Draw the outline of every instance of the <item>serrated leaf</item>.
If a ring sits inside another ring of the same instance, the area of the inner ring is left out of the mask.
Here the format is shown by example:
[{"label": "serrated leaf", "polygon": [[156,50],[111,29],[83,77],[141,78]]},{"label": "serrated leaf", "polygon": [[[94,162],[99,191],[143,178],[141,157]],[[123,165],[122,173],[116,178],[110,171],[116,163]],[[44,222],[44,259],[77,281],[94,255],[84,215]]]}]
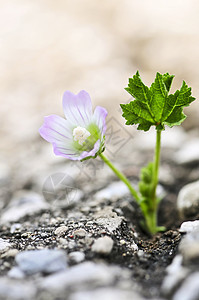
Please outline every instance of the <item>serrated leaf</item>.
[{"label": "serrated leaf", "polygon": [[150,89],[152,94],[151,104],[150,102],[151,110],[152,110],[155,117],[156,122],[158,123],[160,122],[164,107],[165,103],[168,93],[166,86],[163,80],[163,76],[159,73],[157,73],[154,84],[153,82]]},{"label": "serrated leaf", "polygon": [[183,108],[181,107],[175,107],[170,115],[166,120],[165,122],[164,120],[164,124],[170,126],[168,127],[173,127],[175,125],[179,125],[186,119],[186,115],[182,112]]},{"label": "serrated leaf", "polygon": [[148,131],[152,125],[156,126],[156,130],[164,130],[164,125],[167,125],[171,127],[175,125],[179,125],[183,122],[186,117],[183,113],[183,107],[188,105],[196,99],[191,96],[191,90],[184,81],[182,85],[180,90],[178,90],[173,94],[168,95],[174,76],[167,73],[163,74],[157,73],[154,82],[149,89],[141,80],[138,70],[134,77],[129,79],[129,83],[126,89],[135,99],[129,103],[121,105],[123,112],[123,116],[126,120],[126,124],[129,125],[138,124],[138,130]]},{"label": "serrated leaf", "polygon": [[167,97],[167,101],[165,103],[164,109],[162,115],[162,119],[161,117],[162,122],[167,119],[172,112],[176,105],[177,99],[179,92],[180,91],[176,91],[175,95],[171,94]]},{"label": "serrated leaf", "polygon": [[195,100],[195,98],[193,97],[191,97],[191,88],[188,88],[188,87],[184,80],[183,83],[178,95],[177,100],[176,106],[188,106],[191,102]]},{"label": "serrated leaf", "polygon": [[135,124],[142,123],[142,121],[146,121],[145,120],[141,118],[133,112],[130,109],[129,105],[122,104],[120,105],[123,111],[123,116],[125,116],[126,120],[127,120],[126,125],[131,125]]},{"label": "serrated leaf", "polygon": [[139,101],[147,104],[150,98],[151,97],[149,88],[146,86],[144,84],[141,79],[138,71],[135,73],[137,74],[132,77],[134,78],[129,78],[129,83],[127,88],[124,89],[130,94],[137,100],[139,100]]},{"label": "serrated leaf", "polygon": [[195,98],[191,96],[191,88],[188,87],[184,81],[183,82],[181,89],[176,91],[174,95],[170,94],[165,105],[165,107],[162,118],[162,123],[163,123],[171,127],[175,125],[179,125],[186,119],[186,115],[183,112],[183,107],[185,106],[189,106],[189,104],[195,100]]},{"label": "serrated leaf", "polygon": [[148,131],[150,128],[152,124],[151,123],[146,121],[147,122],[142,121],[142,124],[139,124],[137,129],[140,130]]},{"label": "serrated leaf", "polygon": [[154,121],[149,111],[148,110],[146,105],[137,100],[133,100],[135,101],[131,101],[129,104],[125,105],[125,111],[128,111],[129,115],[131,113],[149,122],[154,123]]},{"label": "serrated leaf", "polygon": [[162,77],[165,85],[168,92],[170,91],[170,89],[174,76],[175,75],[169,75],[169,73],[165,73]]},{"label": "serrated leaf", "polygon": [[138,126],[138,130],[145,130],[145,131],[149,130],[150,126],[154,124],[154,122],[150,122],[151,119],[153,121],[149,113],[146,108],[144,109],[142,108],[143,104],[136,103],[136,99],[135,101],[133,101],[128,104],[121,104],[121,109],[122,107],[123,112],[122,116],[128,121],[126,121],[126,125],[140,124]]}]

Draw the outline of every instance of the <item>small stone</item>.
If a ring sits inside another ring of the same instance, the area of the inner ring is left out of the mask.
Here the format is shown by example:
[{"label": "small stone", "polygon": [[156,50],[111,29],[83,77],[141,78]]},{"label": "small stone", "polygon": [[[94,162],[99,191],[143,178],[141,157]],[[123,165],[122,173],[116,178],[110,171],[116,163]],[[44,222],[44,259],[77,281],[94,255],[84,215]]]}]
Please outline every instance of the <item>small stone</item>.
[{"label": "small stone", "polygon": [[4,263],[3,261],[3,266],[6,268],[10,268],[11,266],[11,264],[9,262],[5,261]]},{"label": "small stone", "polygon": [[175,161],[179,164],[190,164],[195,163],[199,161],[199,139],[192,139],[194,140],[190,140],[186,143],[184,144],[181,145],[183,145],[180,149],[180,150],[175,153],[174,157]]},{"label": "small stone", "polygon": [[19,230],[20,228],[21,230],[22,225],[19,223],[15,223],[13,224],[12,224],[10,229],[10,233],[14,233],[14,232]]},{"label": "small stone", "polygon": [[166,269],[167,273],[171,274],[174,273],[175,273],[181,268],[183,259],[182,255],[179,255],[179,254],[175,256],[172,262]]},{"label": "small stone", "polygon": [[28,245],[26,249],[27,250],[35,250],[35,247],[31,245]]},{"label": "small stone", "polygon": [[123,245],[127,244],[126,243],[126,241],[124,240],[120,240],[120,244]]},{"label": "small stone", "polygon": [[92,242],[93,244],[94,239],[88,236],[86,236],[84,242],[85,240],[86,245],[91,246]]},{"label": "small stone", "polygon": [[96,221],[97,224],[103,226],[111,233],[115,230],[120,226],[122,222],[122,218],[120,217],[116,217],[118,218],[100,218],[97,220]]},{"label": "small stone", "polygon": [[76,247],[77,246],[74,240],[70,240],[72,241],[69,241],[67,247],[68,249],[72,249]]},{"label": "small stone", "polygon": [[123,218],[123,217],[118,216],[117,213],[113,212],[112,209],[114,209],[110,206],[111,207],[107,207],[102,210],[101,210],[94,215],[95,220],[96,218],[95,223],[97,223],[99,225],[103,226],[111,233],[115,230],[121,225]]},{"label": "small stone", "polygon": [[137,255],[139,256],[137,257],[141,257],[140,258],[144,256],[144,251],[142,250],[138,250]]},{"label": "small stone", "polygon": [[38,245],[37,244],[36,249],[39,250],[45,249],[45,246],[43,245]]},{"label": "small stone", "polygon": [[20,252],[15,258],[16,262],[18,266],[25,274],[29,275],[34,274],[39,272],[50,273],[56,272],[58,271],[65,270],[67,266],[66,255],[62,250],[58,250],[44,249],[45,250],[40,250],[26,251]]},{"label": "small stone", "polygon": [[97,286],[109,286],[115,282],[115,280],[118,276],[122,276],[123,272],[121,268],[112,266],[108,266],[104,264],[97,264],[93,262],[84,262],[70,268],[65,271],[59,272],[49,276],[43,279],[41,283],[41,288],[52,291],[54,290],[57,291],[68,289],[66,288],[75,289],[79,286],[83,285],[88,289],[91,285],[93,289]]},{"label": "small stone", "polygon": [[182,264],[183,259],[182,255],[177,255],[173,260],[171,264],[168,266],[166,270],[167,274],[164,279],[162,284],[161,289],[162,293],[166,296],[171,296],[171,295],[186,277],[189,273],[189,270],[183,267]]},{"label": "small stone", "polygon": [[187,250],[183,252],[183,257],[184,259],[183,258],[184,265],[188,266],[192,265],[191,264],[195,266],[199,265],[199,241],[194,241],[196,242],[192,242],[190,246]]},{"label": "small stone", "polygon": [[1,277],[0,280],[0,299],[25,300],[30,300],[35,299],[36,293],[36,288],[34,284],[30,282],[26,282],[26,283],[10,279],[10,278]]},{"label": "small stone", "polygon": [[198,232],[199,232],[199,220],[194,220],[196,221],[187,221],[182,223],[180,228],[179,231],[179,232],[183,233]]},{"label": "small stone", "polygon": [[107,288],[100,288],[93,290],[80,291],[73,294],[72,295],[70,298],[70,300],[94,300],[92,299],[99,300],[103,300],[101,299],[108,300],[134,300],[132,299],[139,300],[144,300],[144,298],[134,291],[130,290],[125,290],[117,288],[109,287]]},{"label": "small stone", "polygon": [[73,251],[75,252],[72,252],[68,255],[69,259],[73,261],[74,262],[79,263],[83,261],[84,261],[85,257],[85,254],[83,252],[77,251]]},{"label": "small stone", "polygon": [[198,231],[196,232],[188,233],[182,240],[179,246],[179,251],[182,253],[183,257],[183,265],[193,267],[193,268],[198,267],[199,263],[199,233]]},{"label": "small stone", "polygon": [[111,206],[107,206],[103,209],[102,209],[94,214],[94,218],[96,219],[103,218],[113,218],[117,217],[117,213],[113,212],[113,207]]},{"label": "small stone", "polygon": [[197,213],[198,213],[199,209],[199,181],[195,181],[197,182],[193,182],[186,185],[180,190],[177,200],[177,207],[182,217],[187,217],[192,216]]},{"label": "small stone", "polygon": [[2,258],[5,257],[14,257],[18,254],[19,250],[15,249],[9,249],[9,250],[2,254],[1,256]]},{"label": "small stone", "polygon": [[13,267],[8,273],[8,277],[12,278],[19,279],[25,278],[25,274],[24,273],[21,269],[17,267]]},{"label": "small stone", "polygon": [[64,238],[60,238],[59,241],[60,244],[64,246],[67,246],[68,245],[68,241]]},{"label": "small stone", "polygon": [[138,246],[135,242],[131,244],[131,248],[135,251],[138,251],[139,250]]},{"label": "small stone", "polygon": [[89,206],[85,206],[80,208],[81,212],[85,213],[89,213],[90,211],[90,207]]},{"label": "small stone", "polygon": [[198,299],[199,291],[199,272],[195,272],[195,273],[190,274],[185,280],[181,286],[174,295],[172,299],[175,300],[196,300]]},{"label": "small stone", "polygon": [[62,226],[61,226],[57,228],[56,229],[54,232],[55,235],[62,236],[65,234],[68,229],[68,227],[64,225]]},{"label": "small stone", "polygon": [[22,218],[28,215],[32,215],[34,214],[50,208],[49,203],[45,202],[42,196],[36,193],[24,190],[16,192],[16,193],[6,209],[3,212],[1,216],[0,221],[2,223],[12,222],[16,222],[20,220]]},{"label": "small stone", "polygon": [[83,229],[80,228],[80,229],[75,230],[73,233],[74,236],[83,237],[85,237],[87,232]]},{"label": "small stone", "polygon": [[106,236],[102,237],[101,237],[96,240],[95,241],[93,245],[92,246],[91,250],[94,252],[104,254],[109,254],[112,250],[114,242],[113,241],[110,237]]},{"label": "small stone", "polygon": [[94,221],[89,221],[85,224],[87,225],[85,226],[92,227],[94,223],[92,222]]},{"label": "small stone", "polygon": [[11,246],[11,244],[5,240],[4,240],[0,238],[0,253],[6,252]]}]

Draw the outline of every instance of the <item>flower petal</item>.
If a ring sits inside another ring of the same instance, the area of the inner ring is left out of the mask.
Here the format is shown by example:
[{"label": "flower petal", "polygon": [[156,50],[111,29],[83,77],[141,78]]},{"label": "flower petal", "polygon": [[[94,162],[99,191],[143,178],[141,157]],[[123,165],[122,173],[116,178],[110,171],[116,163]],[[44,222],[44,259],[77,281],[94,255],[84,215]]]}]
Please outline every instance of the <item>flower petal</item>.
[{"label": "flower petal", "polygon": [[106,124],[105,120],[107,115],[107,113],[106,109],[100,106],[97,106],[95,109],[93,116],[93,121],[99,128],[103,136],[105,134],[106,128]]},{"label": "flower petal", "polygon": [[70,129],[70,125],[66,120],[59,116],[55,115],[51,115],[44,118],[44,123],[40,129],[39,130],[40,135],[46,140],[51,143],[59,141],[68,142],[72,139],[72,130]]},{"label": "flower petal", "polygon": [[100,147],[100,140],[98,140],[95,144],[93,149],[92,150],[88,152],[86,151],[82,152],[80,156],[79,155],[79,160],[83,160],[81,159],[91,156],[95,156],[95,154],[99,151]]},{"label": "flower petal", "polygon": [[58,142],[59,143],[53,143],[53,148],[55,155],[57,155],[67,158],[71,160],[79,160],[79,154],[73,147],[72,149],[72,145],[68,144],[69,145],[62,145],[62,144]]},{"label": "flower petal", "polygon": [[62,156],[68,159],[73,160],[82,160],[84,158],[92,156],[96,156],[94,155],[99,151],[100,145],[100,140],[98,140],[95,144],[93,149],[90,151],[89,152],[85,151],[80,154],[76,150],[69,147],[68,149],[63,147],[59,147],[61,146],[56,143],[53,143],[54,154],[55,153],[57,155]]},{"label": "flower petal", "polygon": [[91,120],[92,116],[92,105],[91,100],[89,95],[86,91],[82,90],[76,95],[68,91],[65,92],[63,98],[63,108],[66,119],[73,125],[85,127]]}]

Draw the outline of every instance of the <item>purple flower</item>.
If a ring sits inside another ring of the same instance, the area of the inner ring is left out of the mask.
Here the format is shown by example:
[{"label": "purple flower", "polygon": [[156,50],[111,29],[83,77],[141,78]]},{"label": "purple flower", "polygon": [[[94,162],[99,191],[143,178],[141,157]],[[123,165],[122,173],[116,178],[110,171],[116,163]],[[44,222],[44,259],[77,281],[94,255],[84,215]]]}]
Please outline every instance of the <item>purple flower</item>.
[{"label": "purple flower", "polygon": [[44,123],[39,130],[40,135],[47,141],[53,144],[54,153],[72,160],[80,160],[95,157],[104,150],[104,143],[106,127],[105,119],[107,115],[107,112],[105,108],[97,106],[93,114],[92,109],[92,105],[90,97],[86,91],[82,90],[76,95],[68,91],[65,92],[63,98],[63,108],[66,119],[63,118],[57,115],[52,115],[45,117]]}]

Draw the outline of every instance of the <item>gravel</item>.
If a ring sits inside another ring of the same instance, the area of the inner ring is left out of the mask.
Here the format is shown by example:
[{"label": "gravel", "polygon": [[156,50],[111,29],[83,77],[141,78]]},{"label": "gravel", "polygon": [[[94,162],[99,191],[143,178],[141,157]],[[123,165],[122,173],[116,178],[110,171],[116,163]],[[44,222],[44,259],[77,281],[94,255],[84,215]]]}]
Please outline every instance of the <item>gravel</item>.
[{"label": "gravel", "polygon": [[56,250],[44,249],[42,250],[24,251],[17,254],[15,259],[18,266],[21,271],[28,275],[30,275],[35,274],[40,272],[47,273],[52,273],[64,270],[67,268],[67,262],[66,256],[64,252],[60,250]]},{"label": "gravel", "polygon": [[112,238],[108,237],[109,236],[106,236],[99,238],[93,242],[95,243],[93,244],[91,249],[93,252],[105,254],[110,254],[110,253],[112,250],[114,242],[113,242]]}]

